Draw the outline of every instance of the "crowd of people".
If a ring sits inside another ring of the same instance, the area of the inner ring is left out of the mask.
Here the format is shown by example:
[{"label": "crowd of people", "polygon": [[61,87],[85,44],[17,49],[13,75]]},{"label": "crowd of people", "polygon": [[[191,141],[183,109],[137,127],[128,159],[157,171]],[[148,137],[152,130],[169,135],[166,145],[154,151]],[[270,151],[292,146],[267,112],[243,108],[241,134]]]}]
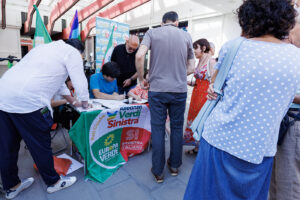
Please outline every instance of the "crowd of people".
[{"label": "crowd of people", "polygon": [[[213,87],[223,62],[228,58],[232,45],[231,41],[224,44],[220,51],[218,58],[214,58],[215,48],[213,43],[204,38],[193,41],[189,33],[178,28],[179,20],[177,13],[172,11],[163,14],[161,27],[148,30],[141,41],[133,34],[125,43],[115,47],[111,57],[111,61],[104,64],[100,72],[91,76],[89,87],[83,71],[81,54],[84,50],[83,44],[78,39],[70,39],[65,42],[58,41],[36,47],[32,50],[17,64],[5,73],[0,80],[0,125],[2,131],[0,135],[0,165],[3,187],[6,191],[6,198],[12,199],[33,183],[34,179],[30,178],[21,181],[18,176],[17,162],[21,138],[25,142],[50,193],[66,188],[76,182],[76,177],[60,177],[54,170],[51,146],[50,130],[53,122],[51,114],[52,107],[57,116],[67,102],[75,106],[89,107],[88,98],[123,100],[127,95],[138,100],[148,99],[151,118],[152,164],[150,171],[158,184],[164,181],[163,171],[166,165],[172,176],[177,176],[182,162],[183,144],[196,146],[184,153],[197,155],[184,196],[184,200],[205,199],[213,200],[224,199],[252,199],[289,200],[300,199],[300,167],[299,151],[300,124],[296,119],[286,133],[281,145],[277,146],[278,138],[281,122],[292,105],[294,115],[299,113],[300,91],[300,1],[282,0],[245,0],[237,10],[237,14],[242,33],[243,40],[235,56],[222,89],[223,95],[206,120],[200,141],[195,141],[190,127],[206,101],[215,101],[218,96]],[[170,121],[170,153],[167,160],[165,153],[165,125],[168,117]],[[193,90],[185,130],[184,121],[188,85],[192,86]],[[145,55],[151,49],[149,71],[144,71]],[[193,74],[194,80],[186,81],[189,74]],[[199,61],[195,67],[195,58]]]}]

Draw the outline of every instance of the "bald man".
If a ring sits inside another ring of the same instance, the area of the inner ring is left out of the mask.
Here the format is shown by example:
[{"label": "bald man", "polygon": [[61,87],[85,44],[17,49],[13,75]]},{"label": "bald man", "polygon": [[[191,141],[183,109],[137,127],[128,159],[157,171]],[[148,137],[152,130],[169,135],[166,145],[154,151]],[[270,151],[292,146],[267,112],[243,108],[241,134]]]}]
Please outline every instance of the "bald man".
[{"label": "bald man", "polygon": [[125,44],[122,44],[115,47],[111,57],[111,61],[113,61],[117,63],[120,67],[120,75],[117,79],[117,82],[119,94],[124,94],[124,92],[127,94],[131,88],[135,87],[137,83],[137,73],[135,65],[135,57],[137,50],[139,46],[139,38],[135,35],[130,35],[129,39],[127,40]]}]

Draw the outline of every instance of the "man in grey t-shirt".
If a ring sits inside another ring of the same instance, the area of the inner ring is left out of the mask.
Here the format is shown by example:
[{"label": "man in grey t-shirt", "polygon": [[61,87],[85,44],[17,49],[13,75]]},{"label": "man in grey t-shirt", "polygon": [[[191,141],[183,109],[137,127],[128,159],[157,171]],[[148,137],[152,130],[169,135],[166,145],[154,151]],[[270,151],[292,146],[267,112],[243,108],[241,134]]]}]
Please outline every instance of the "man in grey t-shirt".
[{"label": "man in grey t-shirt", "polygon": [[[178,16],[176,12],[168,12],[164,14],[162,26],[158,28],[148,30],[145,35],[136,56],[136,66],[141,87],[145,89],[149,89],[148,99],[150,108],[151,118],[152,145],[153,149],[152,156],[152,167],[151,171],[158,183],[163,182],[163,171],[165,163],[165,147],[164,143],[165,129],[165,124],[167,116],[167,110],[170,117],[171,131],[171,144],[170,155],[167,164],[172,176],[178,175],[178,169],[182,162],[182,139],[185,107],[187,94],[187,75],[193,73],[195,64],[191,36],[186,32],[178,28]],[[144,62],[145,54],[149,49],[151,50],[149,76],[149,84],[143,79],[144,69]]]}]

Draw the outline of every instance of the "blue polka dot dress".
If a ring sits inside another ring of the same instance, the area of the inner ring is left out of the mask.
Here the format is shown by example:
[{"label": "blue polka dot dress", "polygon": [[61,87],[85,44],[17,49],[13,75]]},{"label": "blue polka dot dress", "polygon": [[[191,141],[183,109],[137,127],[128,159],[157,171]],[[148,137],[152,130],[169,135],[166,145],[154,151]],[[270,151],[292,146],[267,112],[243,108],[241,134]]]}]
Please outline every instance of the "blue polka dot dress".
[{"label": "blue polka dot dress", "polygon": [[[236,56],[225,83],[224,92],[224,96],[212,112],[205,124],[203,134],[203,138],[211,145],[243,160],[257,164],[261,163],[264,157],[271,157],[275,155],[280,122],[291,104],[296,92],[299,87],[300,75],[300,50],[291,44],[279,43],[281,44],[250,40],[245,40],[242,44],[239,51]],[[219,60],[214,68],[218,69],[225,56],[228,51],[229,45],[225,44],[220,53]]]}]

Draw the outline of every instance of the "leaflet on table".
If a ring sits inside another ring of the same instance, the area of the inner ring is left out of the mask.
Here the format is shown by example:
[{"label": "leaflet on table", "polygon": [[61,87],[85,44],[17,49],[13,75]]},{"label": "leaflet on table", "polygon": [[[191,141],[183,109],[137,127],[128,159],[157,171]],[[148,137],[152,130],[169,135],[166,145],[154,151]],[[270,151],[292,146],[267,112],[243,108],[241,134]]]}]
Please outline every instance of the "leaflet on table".
[{"label": "leaflet on table", "polygon": [[[133,99],[135,100],[132,100],[133,105],[134,104],[138,103],[139,104],[144,104],[148,102],[149,101],[145,99],[137,100]],[[128,104],[128,99],[124,99],[123,102],[124,103]]]},{"label": "leaflet on table", "polygon": [[88,112],[98,110],[102,110],[106,108],[102,106],[102,104],[97,102],[93,100],[88,100],[88,103],[92,105],[92,108],[88,108],[78,107],[76,108],[78,112]]},{"label": "leaflet on table", "polygon": [[114,108],[118,108],[122,106],[127,105],[121,101],[115,100],[109,100],[97,99],[93,99],[92,102],[94,103],[98,103],[102,105],[104,107],[113,109]]},{"label": "leaflet on table", "polygon": [[76,108],[78,112],[88,112],[97,110],[101,110],[106,109],[100,105],[101,106],[95,106],[94,103],[92,108],[86,108],[88,109],[81,107]]},{"label": "leaflet on table", "polygon": [[148,103],[148,100],[146,99],[143,99],[139,100],[133,100],[134,103],[138,103],[143,104]]}]

